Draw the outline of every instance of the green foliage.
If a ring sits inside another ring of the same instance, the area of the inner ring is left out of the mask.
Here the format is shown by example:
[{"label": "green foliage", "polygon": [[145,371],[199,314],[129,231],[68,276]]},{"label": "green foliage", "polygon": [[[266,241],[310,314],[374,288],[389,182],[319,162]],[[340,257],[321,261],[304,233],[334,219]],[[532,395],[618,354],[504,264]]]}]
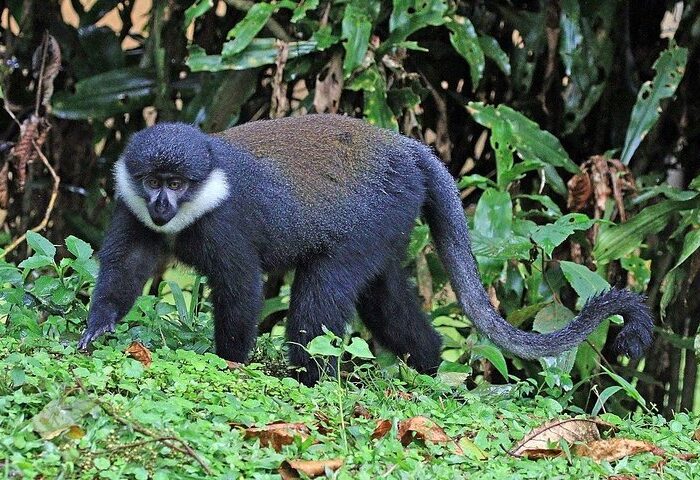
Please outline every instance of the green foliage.
[{"label": "green foliage", "polygon": [[641,88],[638,94],[637,101],[632,111],[623,149],[620,158],[624,164],[628,164],[643,139],[659,118],[661,101],[672,96],[683,77],[688,56],[688,49],[674,46],[662,53],[655,63],[654,68],[657,72],[654,79],[645,83]]},{"label": "green foliage", "polygon": [[[578,457],[529,461],[502,454],[532,429],[560,414],[562,406],[538,395],[522,398],[527,385],[505,391],[488,387],[469,393],[462,387],[451,388],[431,378],[419,377],[406,381],[378,376],[366,378],[362,388],[346,384],[342,409],[337,402],[338,384],[328,381],[309,389],[290,379],[265,376],[256,365],[230,371],[224,361],[210,354],[200,355],[183,350],[158,349],[152,352],[153,362],[148,369],[111,346],[100,345],[91,357],[77,352],[72,345],[40,337],[20,339],[11,334],[0,337],[0,379],[14,379],[15,383],[3,381],[0,394],[3,467],[10,477],[155,479],[219,477],[252,478],[274,476],[283,459],[345,459],[336,476],[341,479],[377,477],[391,470],[390,478],[501,477],[516,474],[531,477],[569,477],[572,473],[585,478],[623,473],[644,476],[659,459],[653,454],[636,455],[612,465]],[[650,441],[671,453],[700,453],[692,437],[698,418],[681,413],[668,422],[658,415],[637,415],[623,419],[609,413],[603,416],[619,428],[618,436]],[[470,442],[459,442],[472,453],[457,454],[451,445],[414,442],[404,447],[393,432],[378,441],[371,438],[378,418],[395,422],[418,415],[432,418],[452,438],[466,437]],[[263,427],[275,421],[298,422],[309,427],[311,441],[295,441],[276,451],[244,436],[246,427]],[[212,473],[207,474],[193,456],[165,446],[158,438],[180,438]],[[697,475],[695,464],[670,455],[665,471],[683,471],[687,476]],[[371,418],[352,415],[356,404],[365,407]],[[346,434],[347,446],[341,440],[341,432]],[[142,432],[154,431],[154,438]],[[319,412],[325,414],[319,425]]]}]

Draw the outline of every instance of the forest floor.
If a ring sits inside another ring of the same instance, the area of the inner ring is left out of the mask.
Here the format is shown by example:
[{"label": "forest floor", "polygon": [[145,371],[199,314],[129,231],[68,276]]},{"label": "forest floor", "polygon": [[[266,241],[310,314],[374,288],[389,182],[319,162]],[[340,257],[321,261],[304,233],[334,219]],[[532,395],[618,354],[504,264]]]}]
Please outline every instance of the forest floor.
[{"label": "forest floor", "polygon": [[[216,478],[292,478],[318,475],[346,479],[406,478],[477,478],[482,479],[537,478],[700,478],[698,428],[700,419],[680,412],[670,421],[650,413],[621,418],[609,413],[594,421],[537,392],[529,382],[467,390],[464,386],[451,386],[445,377],[431,378],[397,368],[390,370],[366,364],[355,378],[323,381],[309,389],[289,377],[269,375],[269,365],[235,366],[213,355],[184,350],[157,349],[152,352],[122,337],[99,342],[90,355],[75,350],[75,340],[62,341],[36,336],[5,335],[0,341],[0,466],[5,478],[133,478],[137,479]],[[569,433],[588,440],[574,445],[564,440]],[[517,456],[525,449],[541,460]],[[593,441],[600,430],[604,442]]]}]

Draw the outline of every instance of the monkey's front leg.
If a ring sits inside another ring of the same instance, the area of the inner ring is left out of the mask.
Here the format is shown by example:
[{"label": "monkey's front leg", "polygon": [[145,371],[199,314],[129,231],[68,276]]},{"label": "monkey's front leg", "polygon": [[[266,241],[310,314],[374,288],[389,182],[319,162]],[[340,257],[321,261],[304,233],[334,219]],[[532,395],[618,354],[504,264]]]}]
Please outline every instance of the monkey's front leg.
[{"label": "monkey's front leg", "polygon": [[215,342],[217,355],[227,360],[242,363],[248,360],[249,355],[254,346],[257,335],[257,324],[262,307],[262,274],[257,266],[247,265],[226,274],[222,272],[210,278],[215,320]]},{"label": "monkey's front leg", "polygon": [[156,267],[162,258],[165,247],[160,236],[147,230],[119,203],[111,225],[99,254],[100,268],[96,286],[93,293],[92,304],[88,315],[87,328],[78,344],[79,349],[85,349],[93,341],[106,332],[113,332],[118,321],[130,310],[148,278],[152,276]]}]

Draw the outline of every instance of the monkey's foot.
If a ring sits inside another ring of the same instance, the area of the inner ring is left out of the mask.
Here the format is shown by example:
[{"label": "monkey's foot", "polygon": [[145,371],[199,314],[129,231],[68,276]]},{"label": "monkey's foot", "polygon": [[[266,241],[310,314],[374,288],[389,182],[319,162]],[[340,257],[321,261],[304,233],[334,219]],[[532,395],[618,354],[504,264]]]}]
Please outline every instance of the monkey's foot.
[{"label": "monkey's foot", "polygon": [[98,324],[93,326],[89,326],[81,338],[78,343],[78,347],[80,350],[84,350],[96,339],[105,333],[109,332],[112,333],[115,331],[115,323],[107,323],[105,324]]}]

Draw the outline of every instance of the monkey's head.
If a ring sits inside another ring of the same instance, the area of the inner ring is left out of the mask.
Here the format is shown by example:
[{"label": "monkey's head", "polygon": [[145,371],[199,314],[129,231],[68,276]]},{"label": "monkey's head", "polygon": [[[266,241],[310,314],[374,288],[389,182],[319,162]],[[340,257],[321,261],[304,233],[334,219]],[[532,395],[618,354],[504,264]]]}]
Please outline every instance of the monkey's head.
[{"label": "monkey's head", "polygon": [[159,124],[135,134],[130,140],[115,168],[117,195],[124,200],[134,214],[149,228],[164,233],[176,233],[188,226],[204,214],[219,205],[228,195],[228,185],[225,173],[214,167],[214,160],[210,137],[194,127],[183,124]]}]

